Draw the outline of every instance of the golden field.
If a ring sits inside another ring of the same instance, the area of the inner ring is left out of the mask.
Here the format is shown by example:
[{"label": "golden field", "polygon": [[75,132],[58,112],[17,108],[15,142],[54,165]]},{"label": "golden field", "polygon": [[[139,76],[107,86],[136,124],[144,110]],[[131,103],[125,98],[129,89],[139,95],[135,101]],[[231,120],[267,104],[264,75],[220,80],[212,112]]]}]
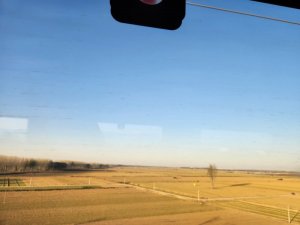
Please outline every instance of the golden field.
[{"label": "golden field", "polygon": [[300,178],[296,174],[268,172],[268,173],[248,171],[219,171],[216,179],[215,188],[212,188],[205,169],[181,168],[132,167],[118,167],[104,170],[80,172],[42,173],[1,176],[2,184],[0,188],[0,224],[121,224],[250,224],[287,224],[288,218],[288,207],[290,208],[289,215],[292,224],[300,224]]}]

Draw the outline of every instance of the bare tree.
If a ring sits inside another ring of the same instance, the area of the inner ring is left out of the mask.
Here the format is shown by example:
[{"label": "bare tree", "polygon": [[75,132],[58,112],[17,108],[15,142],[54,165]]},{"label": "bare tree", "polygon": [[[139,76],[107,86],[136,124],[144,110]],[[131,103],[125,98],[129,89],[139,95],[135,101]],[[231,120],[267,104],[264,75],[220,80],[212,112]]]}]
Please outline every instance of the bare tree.
[{"label": "bare tree", "polygon": [[215,181],[217,174],[217,168],[214,164],[210,164],[207,170],[208,177],[210,178],[211,182],[212,190],[215,186]]}]

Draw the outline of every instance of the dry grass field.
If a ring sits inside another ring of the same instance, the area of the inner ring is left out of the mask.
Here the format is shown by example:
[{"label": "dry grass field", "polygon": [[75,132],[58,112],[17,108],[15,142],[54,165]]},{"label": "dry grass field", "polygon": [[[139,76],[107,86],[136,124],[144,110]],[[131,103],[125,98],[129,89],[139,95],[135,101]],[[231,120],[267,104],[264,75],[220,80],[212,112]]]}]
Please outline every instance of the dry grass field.
[{"label": "dry grass field", "polygon": [[[209,211],[219,209],[215,206],[206,206],[192,202],[178,200],[173,198],[147,193],[130,188],[116,188],[112,189],[76,190],[55,191],[9,192],[6,193],[6,203],[1,205],[1,224],[77,224],[98,221],[126,218],[131,218],[162,215],[169,215],[193,212]],[[1,199],[5,193],[1,192]]]},{"label": "dry grass field", "polygon": [[27,174],[16,176],[0,176],[0,224],[124,224],[248,224],[287,224],[288,218],[288,207],[290,208],[289,215],[292,224],[300,224],[300,178],[294,174],[282,173],[270,173],[239,171],[218,171],[217,180],[213,189],[204,169],[176,168],[135,167],[120,167],[104,170],[82,172]]}]

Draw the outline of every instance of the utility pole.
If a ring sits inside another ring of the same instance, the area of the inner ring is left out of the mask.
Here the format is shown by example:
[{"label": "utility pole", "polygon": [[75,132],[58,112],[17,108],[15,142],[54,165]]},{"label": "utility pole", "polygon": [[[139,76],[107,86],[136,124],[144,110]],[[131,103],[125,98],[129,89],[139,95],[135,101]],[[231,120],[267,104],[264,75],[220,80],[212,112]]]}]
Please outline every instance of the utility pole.
[{"label": "utility pole", "polygon": [[200,202],[200,190],[199,179],[196,184],[196,182],[194,183],[193,184],[194,187],[197,187],[197,201]]},{"label": "utility pole", "polygon": [[290,212],[290,206],[288,206],[288,223],[291,223]]}]

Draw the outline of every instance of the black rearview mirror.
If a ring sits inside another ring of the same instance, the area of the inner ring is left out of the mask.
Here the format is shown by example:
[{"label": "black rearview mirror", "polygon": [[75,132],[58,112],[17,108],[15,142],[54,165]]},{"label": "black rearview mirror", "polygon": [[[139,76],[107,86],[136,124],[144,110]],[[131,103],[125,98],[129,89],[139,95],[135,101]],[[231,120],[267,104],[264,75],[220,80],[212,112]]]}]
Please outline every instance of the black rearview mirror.
[{"label": "black rearview mirror", "polygon": [[178,29],[180,27],[185,16],[185,7],[186,3],[185,0],[110,0],[111,6],[111,13],[114,19],[120,22],[138,25],[147,26],[165,29],[174,30]]}]

